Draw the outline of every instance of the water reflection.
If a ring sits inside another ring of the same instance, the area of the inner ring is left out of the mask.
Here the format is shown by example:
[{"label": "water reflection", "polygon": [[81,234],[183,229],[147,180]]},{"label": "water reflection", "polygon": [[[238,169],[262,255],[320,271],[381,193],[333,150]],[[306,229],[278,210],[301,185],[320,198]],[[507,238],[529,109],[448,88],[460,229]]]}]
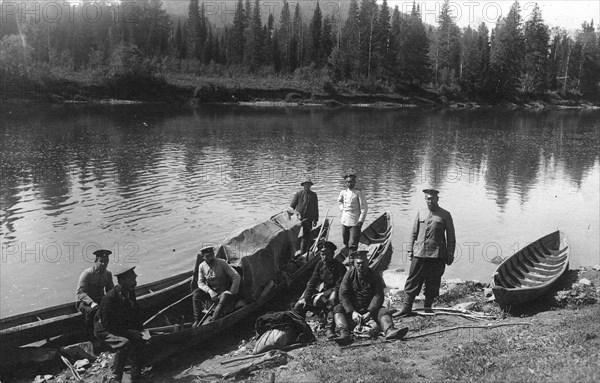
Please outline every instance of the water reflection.
[{"label": "water reflection", "polygon": [[[549,111],[533,112],[494,110],[461,111],[281,108],[253,108],[234,106],[205,106],[195,109],[166,106],[68,106],[56,108],[8,105],[2,112],[0,216],[3,254],[0,316],[32,309],[21,302],[25,296],[32,306],[56,304],[71,299],[77,275],[88,263],[95,246],[115,248],[115,263],[140,262],[142,283],[187,270],[200,244],[220,241],[235,228],[257,222],[286,207],[302,176],[312,176],[323,214],[328,208],[336,221],[331,240],[341,242],[335,199],[343,185],[341,175],[350,171],[357,173],[371,207],[370,217],[387,210],[393,213],[395,226],[393,267],[406,267],[402,251],[416,211],[425,207],[420,190],[427,185],[441,190],[441,205],[453,213],[463,257],[448,271],[449,276],[487,280],[494,266],[488,262],[499,249],[503,256],[511,255],[517,248],[559,226],[570,235],[580,264],[598,263],[599,116],[597,112]],[[50,243],[58,244],[63,256],[44,254]]]}]

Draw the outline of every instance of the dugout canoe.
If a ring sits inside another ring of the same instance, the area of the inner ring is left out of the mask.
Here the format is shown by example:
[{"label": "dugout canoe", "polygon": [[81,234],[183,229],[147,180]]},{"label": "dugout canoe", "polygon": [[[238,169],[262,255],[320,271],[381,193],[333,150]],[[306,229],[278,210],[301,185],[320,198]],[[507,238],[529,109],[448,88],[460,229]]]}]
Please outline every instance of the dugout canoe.
[{"label": "dugout canoe", "polygon": [[492,289],[497,303],[503,306],[519,304],[534,300],[548,291],[551,287],[568,268],[570,253],[570,246],[564,233],[560,231],[555,231],[533,242],[502,262],[494,272]]},{"label": "dugout canoe", "polygon": [[[5,345],[13,347],[19,347],[27,345],[40,346],[62,346],[88,340],[89,336],[85,334],[83,315],[76,309],[74,301],[43,309],[4,318],[0,318],[0,346]],[[136,288],[136,296],[142,310],[144,320],[148,319],[158,311],[189,293],[190,289],[190,283],[193,277],[193,271],[188,271],[152,283],[141,285]],[[291,229],[285,232],[292,238],[294,231],[297,235],[300,226],[291,218],[289,224]],[[288,213],[284,212],[271,217],[270,222],[277,217]],[[297,238],[294,245],[290,244],[290,248],[300,246]],[[319,227],[313,230],[317,236]],[[330,221],[326,221],[327,229]]]},{"label": "dugout canoe", "polygon": [[211,339],[250,315],[261,310],[267,302],[290,291],[291,286],[305,280],[316,264],[319,258],[312,245],[317,241],[326,239],[329,231],[330,221],[325,218],[322,224],[312,230],[312,238],[311,251],[298,257],[294,256],[301,223],[297,219],[290,222],[284,217],[283,229],[279,229],[270,221],[242,231],[233,235],[217,248],[216,256],[225,259],[237,269],[241,271],[242,281],[240,287],[240,293],[245,302],[244,306],[212,322],[207,321],[197,328],[192,328],[193,317],[191,297],[185,297],[188,292],[175,296],[170,296],[173,302],[185,298],[144,325],[153,334],[148,345],[147,355],[153,356],[145,363],[149,365],[183,349]]},{"label": "dugout canoe", "polygon": [[[390,264],[393,252],[392,242],[393,224],[392,216],[390,212],[384,212],[366,227],[362,231],[359,240],[358,250],[364,250],[368,251],[368,259],[370,268],[380,273],[386,270]],[[334,257],[343,262],[347,262],[348,250],[342,247],[336,253]]]}]

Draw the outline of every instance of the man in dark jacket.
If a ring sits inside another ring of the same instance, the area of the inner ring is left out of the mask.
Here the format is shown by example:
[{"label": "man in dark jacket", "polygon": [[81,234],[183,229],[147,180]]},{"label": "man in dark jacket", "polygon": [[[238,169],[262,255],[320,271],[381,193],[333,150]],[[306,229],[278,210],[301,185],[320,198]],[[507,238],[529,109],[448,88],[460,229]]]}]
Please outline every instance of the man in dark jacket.
[{"label": "man in dark jacket", "polygon": [[354,254],[354,267],[349,269],[342,281],[340,287],[340,303],[334,309],[335,324],[340,333],[339,337],[335,339],[338,344],[345,345],[351,342],[348,324],[349,320],[354,326],[369,326],[371,335],[377,335],[381,330],[387,339],[402,339],[407,333],[409,328],[396,329],[389,311],[383,306],[384,296],[384,282],[381,275],[369,268],[367,257],[368,251],[359,251]]},{"label": "man in dark jacket", "polygon": [[141,352],[145,341],[143,335],[143,324],[139,305],[135,295],[136,279],[137,275],[134,271],[135,265],[115,273],[119,283],[104,296],[95,317],[94,333],[100,339],[111,345],[116,352],[112,368],[113,374],[112,381],[121,382],[127,357],[131,357],[133,364],[131,372],[132,379],[141,378]]},{"label": "man in dark jacket", "polygon": [[339,303],[339,288],[343,277],[346,272],[346,267],[339,261],[333,258],[335,250],[338,248],[334,243],[326,241],[318,244],[321,259],[317,264],[303,294],[294,307],[294,309],[304,315],[306,311],[319,312],[324,313],[326,320],[326,335],[329,340],[335,337],[333,308]]},{"label": "man in dark jacket", "polygon": [[310,241],[310,235],[312,227],[316,226],[319,219],[318,201],[317,194],[311,190],[313,183],[310,178],[308,178],[301,183],[302,189],[296,193],[290,205],[291,209],[295,210],[299,213],[301,221],[303,234],[301,244],[301,253],[305,253],[308,249]]},{"label": "man in dark jacket", "polygon": [[403,309],[393,316],[403,316],[412,312],[412,307],[416,296],[420,293],[423,283],[425,283],[425,298],[424,307],[426,312],[431,312],[433,300],[438,296],[442,276],[445,270],[446,265],[450,266],[453,262],[456,242],[452,214],[438,206],[439,191],[434,189],[424,189],[425,199],[428,209],[418,212],[411,234],[411,245],[407,252],[411,263],[409,274],[405,286],[405,299]]}]

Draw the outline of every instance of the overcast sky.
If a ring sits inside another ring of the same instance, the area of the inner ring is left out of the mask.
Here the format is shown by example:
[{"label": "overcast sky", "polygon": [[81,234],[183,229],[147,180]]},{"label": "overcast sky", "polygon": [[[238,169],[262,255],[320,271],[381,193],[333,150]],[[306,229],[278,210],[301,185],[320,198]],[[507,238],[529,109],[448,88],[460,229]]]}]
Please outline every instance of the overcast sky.
[{"label": "overcast sky", "polygon": [[[583,21],[589,21],[593,18],[595,27],[600,17],[600,1],[580,0],[539,0],[537,2],[541,10],[545,23],[551,27],[558,26],[571,30],[579,29]],[[487,23],[489,27],[493,27],[499,16],[506,16],[514,0],[483,1],[469,0],[451,0],[450,3],[458,25],[462,27],[469,25],[476,26],[483,21]],[[416,0],[421,7],[423,21],[429,24],[436,24],[436,17],[439,13],[443,0]],[[522,16],[525,22],[532,11],[536,1],[529,1],[521,0],[520,2]],[[401,11],[409,11],[412,7],[412,0],[397,1],[393,0],[387,0],[391,7],[398,5]],[[378,0],[379,5],[383,0]]]}]

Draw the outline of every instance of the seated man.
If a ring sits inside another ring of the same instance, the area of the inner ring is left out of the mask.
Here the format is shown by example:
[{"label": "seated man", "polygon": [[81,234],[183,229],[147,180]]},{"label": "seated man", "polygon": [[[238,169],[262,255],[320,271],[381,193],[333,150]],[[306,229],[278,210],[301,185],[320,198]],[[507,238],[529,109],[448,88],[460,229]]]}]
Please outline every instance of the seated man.
[{"label": "seated man", "polygon": [[373,335],[379,333],[379,323],[386,339],[402,339],[407,333],[409,328],[396,329],[392,318],[388,310],[382,306],[384,299],[384,284],[382,276],[369,268],[367,258],[368,251],[359,251],[354,254],[354,267],[349,269],[341,283],[339,293],[340,304],[335,307],[334,312],[335,325],[340,332],[340,337],[333,339],[340,345],[350,344],[351,340],[348,324],[349,319],[356,326],[367,325]]},{"label": "seated man", "polygon": [[92,331],[93,319],[104,296],[107,292],[114,288],[114,286],[111,272],[106,269],[109,262],[109,256],[112,252],[108,250],[98,250],[93,253],[96,257],[94,266],[83,271],[79,279],[76,292],[76,307],[84,316],[85,320],[90,332]]},{"label": "seated man", "polygon": [[237,271],[224,260],[215,257],[214,251],[212,247],[207,247],[200,250],[204,261],[198,266],[197,273],[197,287],[193,292],[193,306],[195,321],[192,327],[199,327],[201,320],[203,306],[210,310],[207,306],[211,307],[216,304],[211,320],[216,320],[226,311],[232,308],[235,303],[235,296],[240,286],[241,278]]},{"label": "seated man", "polygon": [[137,275],[134,271],[135,266],[124,269],[115,274],[119,283],[104,296],[95,317],[94,332],[97,337],[110,345],[116,352],[112,368],[113,376],[111,381],[121,382],[127,358],[131,357],[133,364],[131,375],[133,379],[141,377],[142,360],[141,355],[145,341],[142,334],[143,326],[140,308],[135,295],[136,279]]},{"label": "seated man", "polygon": [[318,245],[321,258],[315,268],[303,294],[294,307],[294,309],[303,315],[308,311],[317,312],[323,312],[326,317],[326,337],[331,340],[335,337],[333,312],[333,308],[339,303],[338,295],[339,287],[343,277],[346,272],[346,267],[340,262],[333,258],[334,252],[337,248],[332,242],[323,242]]}]

